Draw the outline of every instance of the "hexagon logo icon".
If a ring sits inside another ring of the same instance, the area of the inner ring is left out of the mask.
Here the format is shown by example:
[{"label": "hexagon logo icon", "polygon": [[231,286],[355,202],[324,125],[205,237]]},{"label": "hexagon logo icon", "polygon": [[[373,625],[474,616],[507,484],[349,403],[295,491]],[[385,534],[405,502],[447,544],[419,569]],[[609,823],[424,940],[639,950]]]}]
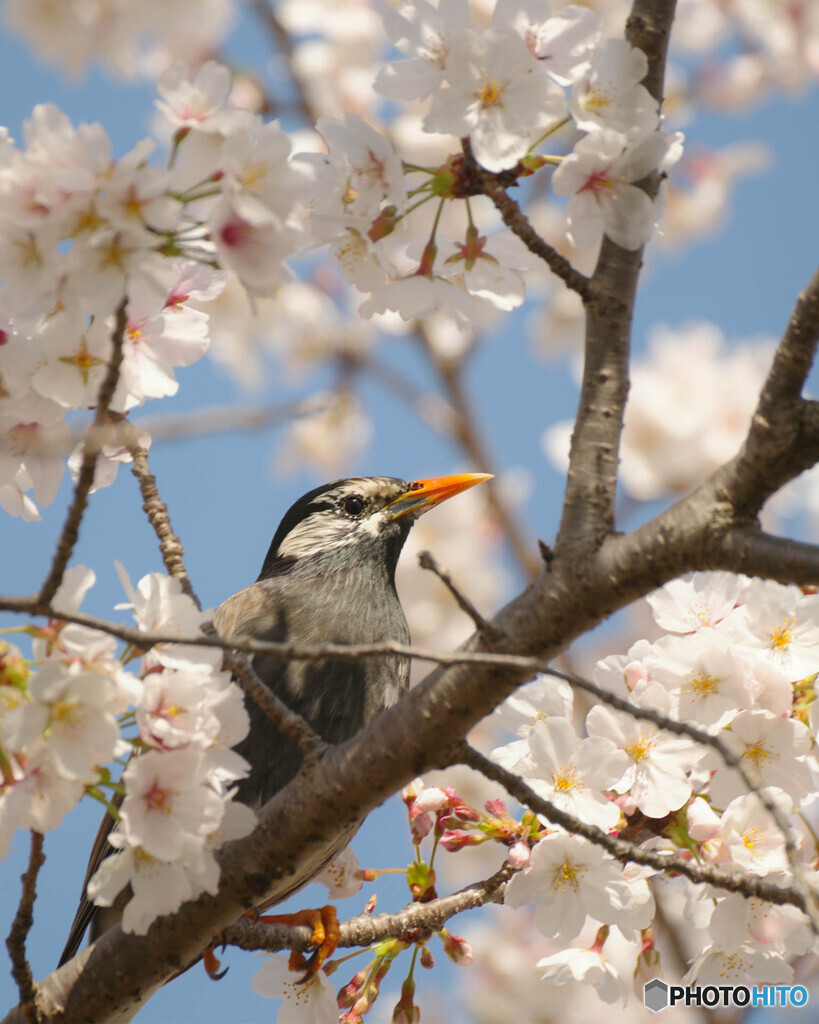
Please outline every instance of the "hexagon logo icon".
[{"label": "hexagon logo icon", "polygon": [[659,979],[654,979],[644,986],[644,1005],[653,1012],[659,1012],[668,1006],[668,985]]}]

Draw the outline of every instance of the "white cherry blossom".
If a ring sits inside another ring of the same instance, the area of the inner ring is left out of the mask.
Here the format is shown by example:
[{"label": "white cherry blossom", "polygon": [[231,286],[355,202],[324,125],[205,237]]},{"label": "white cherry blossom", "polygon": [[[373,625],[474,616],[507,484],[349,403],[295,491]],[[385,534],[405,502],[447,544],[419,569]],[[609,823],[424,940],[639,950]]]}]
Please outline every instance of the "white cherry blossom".
[{"label": "white cherry blossom", "polygon": [[227,108],[231,77],[229,67],[210,60],[202,66],[191,81],[188,75],[188,69],[183,61],[175,61],[159,78],[157,88],[162,99],[156,101],[156,105],[174,126],[204,132],[227,132],[235,121],[233,115],[238,113]]},{"label": "white cherry blossom", "polygon": [[435,93],[445,80],[447,61],[451,49],[473,28],[467,0],[450,0],[436,7],[427,0],[407,0],[394,5],[387,5],[384,12],[384,28],[392,44],[401,52],[408,55],[409,59],[389,63],[378,73],[374,85],[377,92],[389,99],[400,101],[423,99]]},{"label": "white cherry blossom", "polygon": [[622,872],[621,866],[599,847],[578,836],[555,832],[542,839],[532,851],[528,868],[512,877],[507,886],[504,903],[515,908],[537,901],[534,912],[537,928],[547,937],[557,936],[569,942],[578,935],[585,922],[587,915],[602,923],[613,924],[628,917],[631,905],[632,891]]},{"label": "white cherry blossom", "polygon": [[517,33],[488,30],[484,35],[461,42],[448,56],[446,70],[449,87],[436,92],[424,123],[426,131],[470,137],[476,160],[490,171],[498,171],[512,166],[525,155],[531,143],[543,129],[555,123],[565,114],[565,98],[562,91],[548,76]]},{"label": "white cherry blossom", "polygon": [[747,577],[723,571],[697,572],[671,581],[646,597],[658,625],[667,632],[685,634],[692,633],[704,628],[715,627],[740,603],[750,581]]},{"label": "white cherry blossom", "polygon": [[653,657],[648,660],[651,678],[663,684],[675,697],[678,716],[706,726],[725,726],[741,709],[751,707],[759,689],[753,678],[753,667],[750,661],[739,656],[728,641],[716,630],[705,628],[686,637],[668,637],[655,645]]},{"label": "white cherry blossom", "polygon": [[622,39],[607,39],[592,57],[589,72],[573,86],[569,107],[575,122],[582,130],[593,132],[599,129],[613,129],[632,138],[653,132],[659,125],[659,104],[641,83],[648,71],[648,60],[643,52]]},{"label": "white cherry blossom", "polygon": [[606,128],[592,132],[577,143],[573,152],[563,159],[553,176],[553,186],[556,194],[570,196],[567,213],[568,236],[574,245],[593,247],[598,244],[603,233],[623,248],[635,250],[650,240],[657,217],[655,203],[644,191],[632,184],[662,166],[677,142],[660,132],[653,132],[632,143],[620,132]]},{"label": "white cherry blossom", "polygon": [[291,212],[298,181],[288,162],[291,145],[290,140],[275,121],[253,128],[241,128],[233,132],[224,142],[222,154],[223,175],[221,185],[238,214],[248,222],[255,225],[278,223],[286,219]]},{"label": "white cherry blossom", "polygon": [[529,753],[527,759],[526,781],[540,795],[584,821],[604,829],[613,828],[619,819],[619,809],[616,804],[606,798],[603,791],[612,787],[627,769],[629,759],[625,751],[617,750],[612,740],[596,736],[580,740],[569,720],[552,717],[535,723],[528,734]]},{"label": "white cherry blossom", "polygon": [[819,595],[803,595],[799,588],[780,584],[774,581],[754,580],[747,590],[744,604],[722,623],[720,632],[738,649],[753,657],[762,659],[789,681],[795,681],[819,671]]},{"label": "white cherry blossom", "polygon": [[562,985],[577,982],[593,987],[596,993],[604,1003],[611,1004],[621,1000],[624,1006],[628,999],[628,988],[615,967],[599,952],[592,949],[578,948],[569,948],[544,958],[537,962],[536,966],[543,971],[542,980],[549,985]]},{"label": "white cherry blossom", "polygon": [[[730,802],[722,814],[720,837],[733,862],[750,871],[763,875],[770,872],[787,870],[788,864],[785,852],[785,839],[781,830],[756,794],[749,793]],[[779,809],[786,819],[793,807],[793,800],[782,790],[768,788],[763,792]]]},{"label": "white cherry blossom", "polygon": [[532,55],[537,58],[560,85],[566,86],[577,80],[586,70],[602,31],[602,21],[597,13],[585,7],[573,5],[564,8],[551,16],[550,5],[544,0],[497,0],[491,22],[493,29],[513,30],[523,39]]},{"label": "white cherry blossom", "polygon": [[705,756],[705,749],[688,738],[660,730],[652,723],[597,704],[586,717],[586,727],[591,736],[606,739],[627,755],[630,763],[612,786],[618,793],[628,793],[643,813],[649,817],[660,818],[684,805],[692,793],[688,774],[690,768]]},{"label": "white cherry blossom", "polygon": [[337,1020],[339,1011],[336,999],[335,987],[323,971],[310,973],[305,980],[303,971],[293,972],[289,969],[288,960],[284,956],[267,955],[262,966],[252,979],[253,992],[268,998],[282,998],[282,1003],[277,1019],[278,1024],[322,1024]]},{"label": "white cherry blossom", "polygon": [[[758,710],[743,710],[731,720],[730,730],[722,732],[720,737],[728,748],[739,757],[754,786],[782,788],[794,801],[801,801],[814,788],[812,776],[804,757],[811,747],[810,733],[806,726],[794,719],[777,717],[766,711]],[[709,752],[705,764],[707,768],[716,769],[710,785],[713,804],[718,808],[725,808],[735,797],[746,794],[747,789],[736,770],[727,767],[716,752]]]},{"label": "white cherry blossom", "polygon": [[210,786],[208,780],[208,760],[203,752],[191,748],[166,752],[148,751],[130,761],[122,776],[127,790],[121,809],[123,832],[131,846],[139,846],[152,856],[164,860],[180,859],[186,840],[201,844],[205,837],[217,827],[223,814],[224,800]]}]

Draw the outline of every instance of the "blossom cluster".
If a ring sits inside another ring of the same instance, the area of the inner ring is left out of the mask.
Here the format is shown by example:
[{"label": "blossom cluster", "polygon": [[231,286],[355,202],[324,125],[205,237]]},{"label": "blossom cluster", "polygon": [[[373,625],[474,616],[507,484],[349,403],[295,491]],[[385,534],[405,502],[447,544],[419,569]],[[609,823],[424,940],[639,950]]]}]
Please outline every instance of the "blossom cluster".
[{"label": "blossom cluster", "polygon": [[[34,636],[30,661],[8,644],[0,655],[0,856],[4,857],[15,829],[53,830],[86,792],[108,805],[118,824],[109,839],[116,852],[104,859],[89,884],[87,895],[99,905],[109,906],[127,884],[133,893],[124,911],[123,928],[143,934],[154,919],[204,891],[215,893],[220,873],[213,854],[224,841],[246,835],[255,825],[255,814],[233,798],[236,782],[247,774],[247,763],[231,749],[247,733],[248,721],[241,690],[220,667],[221,650],[161,643],[144,655],[139,676],[124,667],[138,652],[130,649],[118,658],[116,639],[96,630],[57,619],[27,630]],[[156,573],[144,577],[134,589],[120,566],[121,578],[132,610],[140,631],[196,636],[209,613],[199,611],[175,579]],[[73,614],[94,581],[93,572],[81,566],[68,570],[53,602],[57,610]],[[130,752],[120,779],[115,779],[111,761],[122,762]]]},{"label": "blossom cluster", "polygon": [[[436,168],[403,162],[390,138],[356,114],[318,120],[313,151],[297,152],[283,128],[232,104],[229,68],[210,61],[191,78],[181,61],[161,72],[157,105],[171,141],[170,165],[162,169],[148,163],[155,142],[144,140],[117,160],[100,124],[73,125],[54,104],[39,105],[25,124],[21,149],[5,133],[0,140],[0,340],[0,504],[13,514],[33,519],[55,497],[71,442],[67,414],[95,405],[111,359],[116,308],[127,302],[122,366],[109,409],[115,420],[148,400],[176,393],[175,368],[196,362],[209,345],[208,317],[200,305],[216,298],[230,273],[253,300],[274,294],[291,276],[285,261],[300,252],[327,246],[342,278],[365,296],[358,310],[366,316],[396,314],[405,321],[446,311],[465,329],[492,309],[511,310],[524,302],[524,272],[534,260],[510,232],[482,235],[468,200],[462,237],[443,236],[442,207],[463,202],[464,156],[456,152]],[[390,63],[376,79],[375,88],[395,103],[432,99],[422,125],[428,134],[468,138],[473,156],[489,171],[509,170],[517,177],[553,164],[556,194],[569,196],[568,233],[579,244],[595,246],[604,233],[628,248],[647,242],[657,218],[656,201],[632,183],[669,166],[680,153],[680,138],[665,135],[656,102],[640,82],[648,70],[645,56],[621,39],[602,39],[602,22],[586,8],[569,6],[551,17],[546,3],[499,0],[488,28],[474,23],[465,2],[436,8],[424,0],[406,0],[385,13],[386,34],[407,59]],[[112,430],[98,464],[96,487],[110,482],[135,441]],[[570,123],[584,135],[568,156],[541,156],[539,146]],[[336,402],[334,415],[321,430],[336,430],[338,418],[358,437],[362,424],[353,407]],[[422,175],[410,188],[407,175]]]},{"label": "blossom cluster", "polygon": [[[499,720],[519,738],[492,751],[495,761],[522,776],[534,791],[560,809],[606,833],[626,837],[644,848],[787,886],[815,876],[816,838],[802,820],[818,789],[816,749],[819,726],[814,682],[819,666],[819,596],[772,582],[708,571],[668,584],[648,598],[657,626],[666,633],[652,643],[641,639],[625,654],[600,660],[593,676],[600,687],[635,706],[634,714],[596,703],[585,715],[581,732],[576,728],[571,688],[545,676],[524,687],[498,710]],[[531,846],[528,855],[510,851],[509,860],[524,868],[509,882],[505,902],[514,907],[535,903],[534,922],[542,934],[570,947],[539,962],[547,982],[584,981],[609,1003],[627,995],[627,981],[606,960],[602,948],[613,927],[633,946],[635,968],[644,981],[640,960],[652,946],[655,870],[618,862],[600,846],[544,821],[542,831],[509,829],[506,839]],[[696,943],[686,983],[787,982],[793,978],[792,959],[816,946],[804,913],[706,885],[681,884]],[[695,736],[673,733],[639,716],[642,710],[685,723],[720,740],[742,768],[726,763],[720,753]],[[598,942],[572,949],[572,940],[597,928]],[[481,823],[481,841],[489,830]]]}]

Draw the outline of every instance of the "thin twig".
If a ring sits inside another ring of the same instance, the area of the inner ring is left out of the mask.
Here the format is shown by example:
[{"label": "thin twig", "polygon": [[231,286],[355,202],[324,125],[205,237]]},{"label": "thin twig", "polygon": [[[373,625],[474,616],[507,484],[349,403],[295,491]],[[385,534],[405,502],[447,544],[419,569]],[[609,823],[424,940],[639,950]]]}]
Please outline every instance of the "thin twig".
[{"label": "thin twig", "polygon": [[261,681],[246,657],[225,651],[223,663],[225,669],[231,671],[244,692],[255,702],[274,724],[281,734],[294,740],[303,756],[306,767],[315,763],[327,749],[327,745],[323,740],[300,715],[294,712]]},{"label": "thin twig", "polygon": [[[50,570],[40,589],[40,599],[43,604],[50,603],[61,583],[78,538],[80,525],[94,480],[98,450],[89,445],[84,451],[72,502],[67,515]],[[116,310],[115,323],[111,337],[112,349],[107,371],[98,392],[95,417],[91,430],[99,431],[106,423],[108,412],[119,378],[127,320],[127,298],[123,297]]]},{"label": "thin twig", "polygon": [[806,897],[790,888],[780,888],[762,880],[759,876],[729,871],[706,864],[698,864],[671,853],[660,853],[646,849],[610,835],[595,826],[583,822],[541,797],[518,776],[492,761],[467,743],[463,743],[455,749],[454,754],[461,762],[500,784],[523,805],[569,832],[576,834],[601,847],[623,863],[630,861],[652,867],[661,872],[671,872],[683,875],[696,884],[706,883],[725,890],[779,905],[789,904],[806,911]]},{"label": "thin twig", "polygon": [[[392,938],[414,943],[425,941],[455,915],[491,902],[501,903],[505,884],[514,872],[507,864],[490,878],[470,885],[456,893],[424,903],[411,903],[398,913],[374,915],[363,914],[341,924],[340,948],[363,947]],[[305,926],[268,925],[250,922],[245,917],[223,932],[221,938],[228,944],[252,951],[261,950],[272,952],[284,949],[306,950],[311,944],[312,928]]]},{"label": "thin twig", "polygon": [[494,204],[506,225],[524,244],[533,254],[545,262],[551,271],[582,298],[585,304],[591,302],[594,295],[593,284],[591,280],[573,267],[571,263],[537,233],[518,204],[505,190],[493,174],[477,166],[477,172],[480,176],[484,193]]},{"label": "thin twig", "polygon": [[193,600],[197,608],[201,610],[201,604],[195,592],[184,564],[184,550],[171,525],[167,505],[160,499],[155,477],[149,469],[147,448],[134,444],[128,447],[133,460],[132,473],[138,482],[143,501],[143,508],[157,536],[163,563],[168,573],[179,581],[183,591]]},{"label": "thin twig", "polygon": [[431,552],[425,550],[418,553],[418,562],[421,568],[431,571],[438,577],[447,588],[460,608],[471,618],[479,634],[490,643],[499,640],[502,636],[499,630],[483,617],[468,597],[460,591],[453,581],[449,572],[443,569],[437,562]]},{"label": "thin twig", "polygon": [[33,907],[36,897],[36,884],[38,875],[45,859],[43,848],[43,836],[40,832],[32,831],[28,867],[21,877],[22,889],[18,908],[7,939],[6,944],[12,963],[11,973],[17,985],[21,1003],[29,1019],[33,1022],[38,1019],[35,999],[36,987],[26,953],[26,940],[33,923]]}]

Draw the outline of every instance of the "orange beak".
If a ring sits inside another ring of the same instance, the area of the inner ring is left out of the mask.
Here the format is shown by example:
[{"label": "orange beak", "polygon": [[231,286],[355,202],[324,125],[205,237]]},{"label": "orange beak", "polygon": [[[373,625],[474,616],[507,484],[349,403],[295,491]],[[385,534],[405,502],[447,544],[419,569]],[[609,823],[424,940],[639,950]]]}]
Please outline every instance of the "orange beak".
[{"label": "orange beak", "polygon": [[492,478],[492,474],[462,474],[443,477],[418,480],[410,484],[408,492],[391,503],[388,508],[392,510],[392,518],[395,519],[409,513],[419,516],[436,505],[473,486]]}]

